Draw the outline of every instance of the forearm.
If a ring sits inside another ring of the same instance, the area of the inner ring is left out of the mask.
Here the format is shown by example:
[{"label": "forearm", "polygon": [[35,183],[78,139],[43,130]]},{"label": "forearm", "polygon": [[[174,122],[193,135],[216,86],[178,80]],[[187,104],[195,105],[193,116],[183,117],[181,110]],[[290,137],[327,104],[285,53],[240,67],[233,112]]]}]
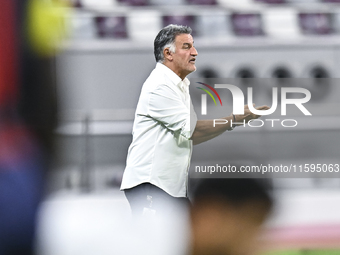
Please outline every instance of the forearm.
[{"label": "forearm", "polygon": [[198,120],[193,134],[191,138],[193,140],[193,144],[196,145],[214,138],[219,135],[226,131],[231,129],[230,123],[233,118],[232,116],[228,116],[220,119],[224,119],[228,121],[226,124],[220,125],[215,125],[214,127],[214,121],[212,120]]},{"label": "forearm", "polygon": [[[193,141],[194,145],[207,141],[221,134],[227,130],[232,128],[232,123],[236,123],[243,122],[247,123],[253,119],[259,118],[261,116],[255,114],[250,111],[248,106],[246,104],[244,108],[244,113],[241,115],[232,115],[228,117],[220,118],[228,121],[224,124],[214,125],[214,120],[201,120],[197,122],[194,132],[191,138]],[[267,110],[270,108],[265,105],[255,108],[258,110]]]}]

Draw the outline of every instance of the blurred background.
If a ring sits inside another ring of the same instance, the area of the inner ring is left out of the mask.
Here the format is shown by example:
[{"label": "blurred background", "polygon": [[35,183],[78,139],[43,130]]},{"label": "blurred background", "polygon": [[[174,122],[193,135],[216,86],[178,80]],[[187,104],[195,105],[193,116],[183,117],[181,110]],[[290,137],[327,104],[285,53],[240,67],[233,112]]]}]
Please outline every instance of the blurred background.
[{"label": "blurred background", "polygon": [[[249,128],[240,129],[194,148],[190,172],[191,176],[195,165],[236,164],[258,165],[263,164],[339,164],[340,90],[338,67],[340,63],[340,1],[334,0],[89,0],[57,1],[47,0],[17,1],[2,0],[3,6],[19,10],[11,15],[3,7],[2,20],[13,20],[13,29],[5,22],[0,25],[4,36],[13,31],[17,31],[17,37],[1,48],[6,53],[11,45],[18,61],[12,71],[22,78],[12,83],[3,82],[3,88],[13,83],[22,96],[1,105],[2,123],[18,119],[36,135],[28,137],[40,145],[38,151],[46,152],[41,165],[44,183],[36,198],[40,205],[35,207],[38,212],[37,235],[34,239],[36,254],[83,254],[86,249],[82,240],[93,241],[97,233],[109,233],[114,225],[130,213],[128,204],[119,188],[125,164],[127,150],[132,138],[132,124],[141,86],[155,65],[153,53],[153,40],[161,28],[171,23],[186,25],[192,28],[196,48],[199,54],[196,62],[197,71],[188,76],[192,81],[191,91],[197,114],[201,118],[199,107],[200,94],[195,93],[195,81],[203,81],[210,78],[229,78],[245,92],[247,86],[258,87],[255,103],[271,105],[271,88],[293,86],[304,87],[311,91],[313,97],[306,107],[314,115],[307,120],[299,111],[291,111],[289,117],[300,120],[298,127],[290,129],[280,127],[259,129]],[[308,254],[313,251],[322,254],[340,254],[340,178],[316,178],[312,175],[307,178],[276,178],[271,181],[275,189],[276,207],[266,227],[272,231],[270,250],[285,254]],[[219,116],[230,115],[231,104],[216,112]],[[190,186],[195,187],[195,176],[191,177]],[[278,110],[272,117],[282,119]],[[87,230],[93,234],[81,239]],[[105,239],[105,245],[110,246],[110,241]],[[73,247],[82,247],[82,252]],[[98,241],[96,245],[104,245]]]}]

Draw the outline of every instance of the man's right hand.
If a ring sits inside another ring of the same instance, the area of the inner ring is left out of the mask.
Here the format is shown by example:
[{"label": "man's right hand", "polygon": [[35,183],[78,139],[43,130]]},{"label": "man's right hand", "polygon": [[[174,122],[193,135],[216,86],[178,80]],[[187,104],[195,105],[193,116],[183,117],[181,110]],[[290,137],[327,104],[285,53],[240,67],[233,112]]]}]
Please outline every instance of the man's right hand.
[{"label": "man's right hand", "polygon": [[[230,125],[214,125],[214,120],[198,120],[195,129],[191,138],[193,141],[194,145],[207,141],[221,134],[227,130],[231,130]],[[227,117],[221,118],[227,121],[223,124],[234,122],[232,123],[238,122],[242,124],[232,125],[234,126],[243,125],[243,122],[248,123],[250,120],[259,118],[262,115],[253,114],[249,109],[248,105],[244,105],[244,114],[242,115],[231,115]],[[256,107],[257,110],[267,110],[270,108],[265,105],[264,106]],[[234,121],[234,116],[236,117]],[[254,105],[255,108],[255,104]]]},{"label": "man's right hand", "polygon": [[[244,108],[244,114],[242,115],[234,115],[236,120],[235,122],[238,122],[243,123],[244,120],[246,124],[247,123],[251,120],[254,119],[256,119],[262,116],[263,115],[258,115],[251,112],[249,109],[248,105],[245,105]],[[268,106],[264,105],[263,106],[255,107],[255,104],[252,105],[258,110],[268,110],[269,108]],[[241,124],[237,124],[234,126],[243,125]]]}]

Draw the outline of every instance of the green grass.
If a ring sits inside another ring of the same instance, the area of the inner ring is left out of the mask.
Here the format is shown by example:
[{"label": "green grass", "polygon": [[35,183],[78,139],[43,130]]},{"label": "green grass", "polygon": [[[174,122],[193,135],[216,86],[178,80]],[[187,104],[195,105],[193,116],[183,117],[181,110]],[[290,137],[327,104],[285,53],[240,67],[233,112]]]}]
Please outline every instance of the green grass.
[{"label": "green grass", "polygon": [[321,250],[316,249],[314,250],[289,250],[273,251],[264,253],[263,255],[340,255],[340,250],[335,250],[329,249],[331,250],[325,249],[319,249]]}]

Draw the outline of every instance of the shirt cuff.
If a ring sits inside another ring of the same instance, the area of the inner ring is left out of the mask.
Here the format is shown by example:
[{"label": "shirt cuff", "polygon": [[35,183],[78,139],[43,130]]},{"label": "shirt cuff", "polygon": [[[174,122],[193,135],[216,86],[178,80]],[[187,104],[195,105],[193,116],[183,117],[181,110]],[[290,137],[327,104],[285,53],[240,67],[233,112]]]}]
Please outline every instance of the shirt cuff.
[{"label": "shirt cuff", "polygon": [[197,122],[197,116],[195,112],[191,112],[190,115],[190,117],[183,128],[181,134],[183,136],[189,140],[192,136],[194,132]]}]

